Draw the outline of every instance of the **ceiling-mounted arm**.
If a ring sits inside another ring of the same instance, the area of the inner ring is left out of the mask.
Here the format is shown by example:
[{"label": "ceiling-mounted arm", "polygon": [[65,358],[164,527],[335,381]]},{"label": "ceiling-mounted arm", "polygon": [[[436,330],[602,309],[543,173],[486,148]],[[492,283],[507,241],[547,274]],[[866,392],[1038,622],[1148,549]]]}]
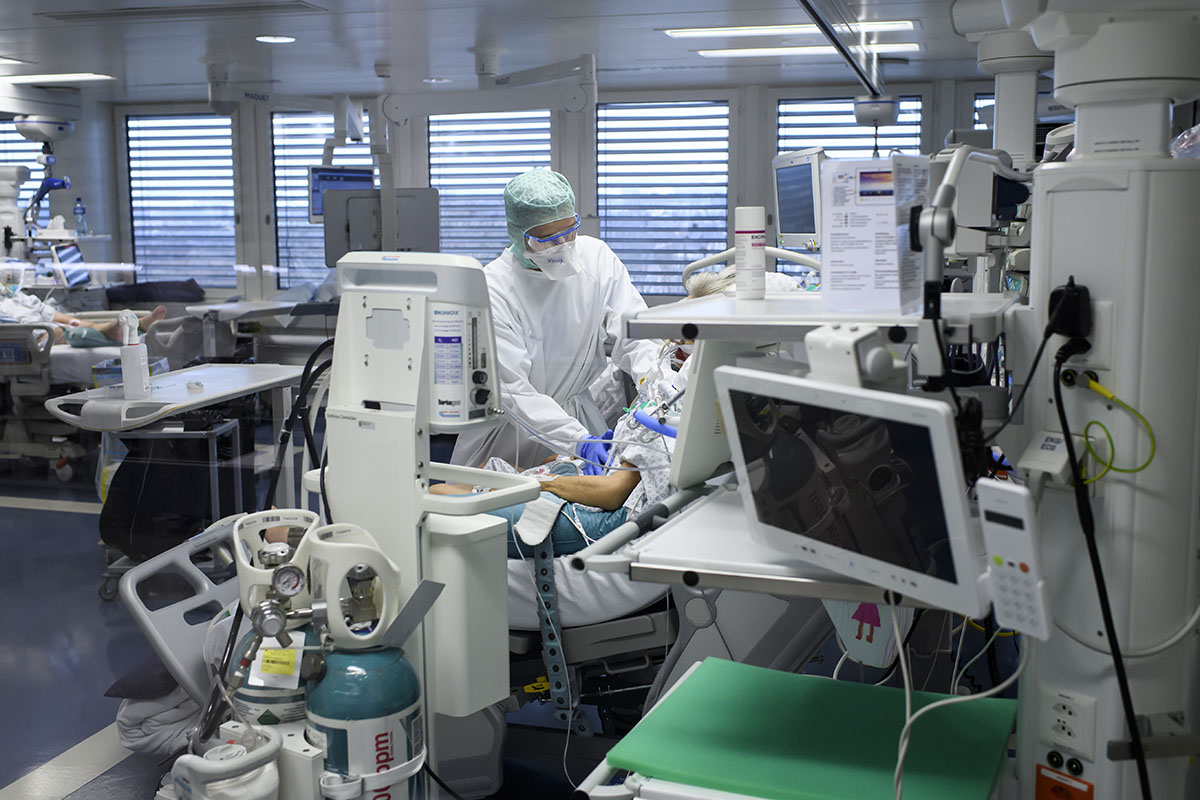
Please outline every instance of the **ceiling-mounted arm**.
[{"label": "ceiling-mounted arm", "polygon": [[[383,98],[382,106],[387,119],[400,124],[407,118],[461,112],[468,109],[474,112],[505,111],[522,108],[543,108],[577,113],[595,105],[597,100],[595,57],[590,53],[575,59],[503,75],[485,76],[491,87],[472,91],[418,92],[390,94]],[[486,79],[481,73],[481,83]]]},{"label": "ceiling-mounted arm", "polygon": [[[797,0],[808,16],[855,74],[858,80],[871,96],[876,97],[884,93],[883,79],[878,70],[878,58],[873,54],[868,54],[866,48],[861,45],[864,55],[869,55],[872,74],[868,74],[867,64],[860,62],[851,51],[850,47],[839,35],[829,17],[837,16],[841,18],[841,23],[847,32],[853,32],[854,17],[840,0]],[[826,7],[824,13],[817,8],[818,3]]]}]

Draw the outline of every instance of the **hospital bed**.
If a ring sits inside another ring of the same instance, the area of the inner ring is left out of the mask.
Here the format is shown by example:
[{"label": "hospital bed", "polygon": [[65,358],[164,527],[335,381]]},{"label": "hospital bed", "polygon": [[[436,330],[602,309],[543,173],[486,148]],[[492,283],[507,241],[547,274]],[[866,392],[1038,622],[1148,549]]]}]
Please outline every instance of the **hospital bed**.
[{"label": "hospital bed", "polygon": [[[54,326],[46,323],[27,324],[0,323],[0,382],[7,397],[0,407],[4,421],[4,431],[0,441],[0,459],[46,459],[62,481],[69,480],[73,472],[71,462],[83,457],[88,450],[78,441],[78,430],[55,420],[44,412],[43,404],[45,400],[79,388],[90,388],[94,385],[93,368],[99,362],[119,358],[120,345],[78,349],[65,344],[53,344]],[[201,354],[200,321],[189,318],[172,318],[155,322],[144,335],[151,361],[165,357],[171,370]],[[83,312],[79,317],[90,319],[114,318],[116,312]]]}]

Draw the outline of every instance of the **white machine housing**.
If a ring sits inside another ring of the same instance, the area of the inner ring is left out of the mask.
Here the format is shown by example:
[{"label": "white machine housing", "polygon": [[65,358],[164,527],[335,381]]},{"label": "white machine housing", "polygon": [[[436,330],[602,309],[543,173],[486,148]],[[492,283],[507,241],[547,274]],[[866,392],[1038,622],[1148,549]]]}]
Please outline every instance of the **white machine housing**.
[{"label": "white machine housing", "polygon": [[[438,715],[467,716],[508,697],[506,522],[481,512],[538,497],[540,487],[534,479],[430,462],[429,438],[432,431],[454,431],[495,422],[498,416],[498,378],[489,298],[482,268],[474,258],[446,254],[358,252],[343,256],[337,267],[341,298],[327,412],[328,465],[324,476],[329,518],[338,523],[352,523],[372,532],[382,552],[400,569],[398,603],[403,606],[424,578],[442,583],[445,587],[421,629],[403,646],[421,681],[431,765],[438,765],[435,728]],[[501,487],[496,491],[459,498],[428,494],[430,478]]]}]

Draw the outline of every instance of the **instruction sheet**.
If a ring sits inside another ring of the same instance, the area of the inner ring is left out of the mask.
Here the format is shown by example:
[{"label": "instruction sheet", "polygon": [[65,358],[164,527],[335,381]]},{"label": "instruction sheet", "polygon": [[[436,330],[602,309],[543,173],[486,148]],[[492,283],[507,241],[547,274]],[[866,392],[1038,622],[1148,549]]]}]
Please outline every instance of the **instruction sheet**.
[{"label": "instruction sheet", "polygon": [[822,306],[825,311],[882,314],[909,314],[921,311],[923,265],[921,255],[910,248],[911,209],[928,204],[930,164],[924,157],[894,156],[887,159],[844,160],[829,159],[821,167],[822,237]]}]

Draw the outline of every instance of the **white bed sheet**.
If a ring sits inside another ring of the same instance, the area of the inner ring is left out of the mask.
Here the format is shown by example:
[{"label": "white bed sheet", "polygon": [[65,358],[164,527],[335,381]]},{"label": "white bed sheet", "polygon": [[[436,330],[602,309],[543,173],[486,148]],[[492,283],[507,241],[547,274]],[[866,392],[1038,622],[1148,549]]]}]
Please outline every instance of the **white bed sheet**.
[{"label": "white bed sheet", "polygon": [[64,344],[57,344],[50,351],[50,379],[52,384],[71,384],[93,386],[93,380],[91,370],[94,365],[107,359],[118,358],[120,354],[120,346],[89,348],[77,348]]},{"label": "white bed sheet", "polygon": [[[616,619],[643,609],[666,595],[668,588],[658,584],[631,581],[626,574],[590,571],[581,573],[570,569],[567,555],[555,560],[555,573],[560,625],[569,628]],[[538,598],[533,579],[533,560],[526,562],[516,559],[508,559],[508,620],[510,629],[523,630],[537,630],[540,626],[537,613]]]}]

